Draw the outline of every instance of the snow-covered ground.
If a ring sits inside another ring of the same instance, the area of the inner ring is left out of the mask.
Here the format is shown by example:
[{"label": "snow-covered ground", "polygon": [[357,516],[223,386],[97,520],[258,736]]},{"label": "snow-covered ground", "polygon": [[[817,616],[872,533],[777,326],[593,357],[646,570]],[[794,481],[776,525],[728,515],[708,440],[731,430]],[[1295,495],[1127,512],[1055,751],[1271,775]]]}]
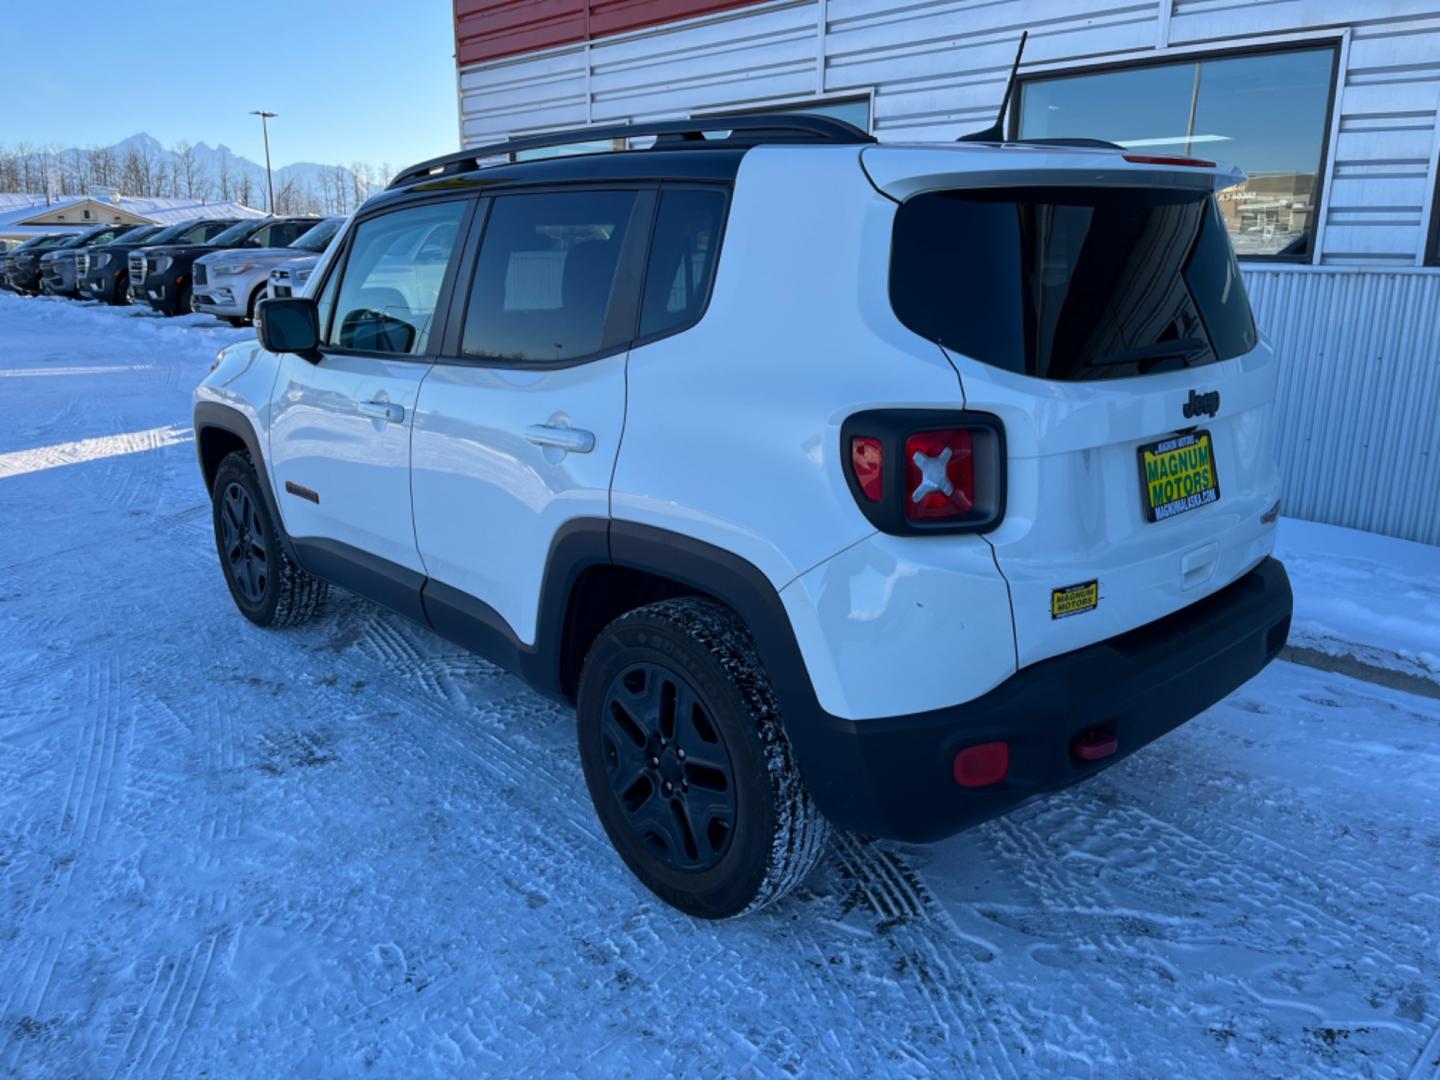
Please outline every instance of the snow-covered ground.
[{"label": "snow-covered ground", "polygon": [[[1433,1078],[1440,1070],[1440,577],[1440,550],[1289,521],[1281,533],[1297,589],[1298,664],[1279,662],[1215,709],[1090,783],[935,847],[843,840],[799,896],[752,917],[715,926],[662,907],[627,874],[593,818],[576,761],[572,715],[402,618],[341,595],[317,621],[297,631],[264,633],[234,612],[218,570],[189,430],[189,391],[234,331],[197,316],[180,320],[0,293],[0,1028],[0,1075],[84,1077],[623,1073],[1172,1076],[1341,1074]],[[1307,665],[1351,656],[1359,673],[1402,672],[1408,691]]]}]

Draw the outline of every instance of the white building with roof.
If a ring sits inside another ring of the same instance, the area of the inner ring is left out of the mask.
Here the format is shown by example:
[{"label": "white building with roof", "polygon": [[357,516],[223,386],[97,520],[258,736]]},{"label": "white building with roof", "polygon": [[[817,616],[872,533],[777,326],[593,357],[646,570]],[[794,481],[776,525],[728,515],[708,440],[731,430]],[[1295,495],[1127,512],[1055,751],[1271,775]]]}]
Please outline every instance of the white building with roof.
[{"label": "white building with roof", "polygon": [[102,224],[167,225],[194,219],[264,217],[264,213],[234,201],[206,201],[190,198],[136,198],[109,192],[97,191],[85,196],[72,195],[47,198],[43,195],[0,193],[0,240],[22,241],[50,233],[79,232]]}]

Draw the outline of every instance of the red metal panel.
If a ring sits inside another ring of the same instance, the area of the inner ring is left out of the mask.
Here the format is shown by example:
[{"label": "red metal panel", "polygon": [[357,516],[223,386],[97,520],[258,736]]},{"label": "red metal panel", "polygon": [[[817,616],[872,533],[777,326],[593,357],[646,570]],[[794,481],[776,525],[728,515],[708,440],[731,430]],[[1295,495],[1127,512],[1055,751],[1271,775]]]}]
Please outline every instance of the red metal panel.
[{"label": "red metal panel", "polygon": [[754,4],[757,0],[589,0],[591,38],[627,31]]},{"label": "red metal panel", "polygon": [[586,0],[455,0],[456,44],[457,64],[462,67],[478,62],[586,40]]},{"label": "red metal panel", "polygon": [[461,67],[487,60],[520,54],[754,4],[761,0],[454,0],[457,65]]}]

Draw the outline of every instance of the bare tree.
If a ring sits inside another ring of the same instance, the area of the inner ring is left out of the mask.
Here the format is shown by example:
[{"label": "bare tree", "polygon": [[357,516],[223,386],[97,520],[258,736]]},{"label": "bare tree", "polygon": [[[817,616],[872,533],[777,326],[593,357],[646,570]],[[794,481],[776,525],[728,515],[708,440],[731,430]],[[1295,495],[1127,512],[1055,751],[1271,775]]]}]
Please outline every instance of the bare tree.
[{"label": "bare tree", "polygon": [[114,187],[118,185],[118,165],[114,151],[109,147],[92,147],[88,152],[88,167],[92,185]]},{"label": "bare tree", "polygon": [[[201,180],[202,167],[197,155],[194,144],[187,140],[180,140],[171,147],[174,160],[175,187],[179,189],[183,187],[183,194],[189,198],[197,198]],[[182,193],[178,189],[175,194]]]},{"label": "bare tree", "polygon": [[217,168],[217,177],[219,188],[219,198],[223,201],[229,201],[232,196],[232,181],[230,167],[230,154],[222,149]]},{"label": "bare tree", "polygon": [[235,196],[241,204],[247,207],[251,205],[252,197],[252,181],[248,172],[241,171],[238,185],[235,191]]}]

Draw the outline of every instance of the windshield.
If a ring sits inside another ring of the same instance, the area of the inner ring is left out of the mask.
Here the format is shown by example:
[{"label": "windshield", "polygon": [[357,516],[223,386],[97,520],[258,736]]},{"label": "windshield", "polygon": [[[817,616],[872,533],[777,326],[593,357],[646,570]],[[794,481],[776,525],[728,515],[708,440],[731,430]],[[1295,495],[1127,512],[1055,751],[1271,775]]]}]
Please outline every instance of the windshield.
[{"label": "windshield", "polygon": [[1051,380],[1105,379],[1172,370],[1233,358],[1255,348],[1257,337],[1243,281],[1215,202],[1209,192],[1140,188],[1011,188],[927,193],[908,200],[896,214],[890,280],[892,306],[904,325],[941,345],[992,366]]},{"label": "windshield", "polygon": [[229,246],[238,244],[264,224],[263,219],[252,219],[238,222],[212,238],[207,242],[213,246]]},{"label": "windshield", "polygon": [[302,235],[289,246],[293,248],[322,254],[343,223],[343,218],[323,221]]}]

